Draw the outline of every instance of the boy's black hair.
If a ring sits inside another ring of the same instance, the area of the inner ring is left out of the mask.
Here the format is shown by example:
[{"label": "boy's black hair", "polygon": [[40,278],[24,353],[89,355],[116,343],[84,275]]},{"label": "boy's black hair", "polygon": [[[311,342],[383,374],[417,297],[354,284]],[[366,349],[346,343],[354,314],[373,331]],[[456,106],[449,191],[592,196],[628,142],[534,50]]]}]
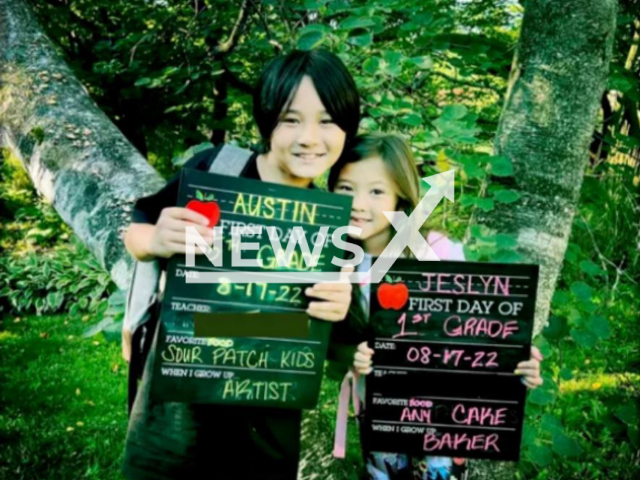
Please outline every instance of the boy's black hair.
[{"label": "boy's black hair", "polygon": [[347,135],[346,140],[347,144],[356,136],[360,118],[360,107],[359,96],[355,82],[343,63],[335,54],[323,49],[316,49],[307,51],[295,50],[284,56],[280,56],[272,60],[264,70],[254,90],[253,103],[253,114],[262,138],[264,154],[269,151],[271,135],[279,123],[281,114],[289,105],[303,77],[307,75],[311,78],[321,100],[331,118]]}]

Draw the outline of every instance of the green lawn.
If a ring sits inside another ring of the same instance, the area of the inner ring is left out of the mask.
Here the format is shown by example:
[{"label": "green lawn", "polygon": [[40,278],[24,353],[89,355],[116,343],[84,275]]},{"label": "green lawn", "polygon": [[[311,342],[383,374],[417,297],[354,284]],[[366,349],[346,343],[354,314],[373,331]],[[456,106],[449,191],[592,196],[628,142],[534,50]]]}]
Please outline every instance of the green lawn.
[{"label": "green lawn", "polygon": [[[5,317],[0,326],[0,469],[0,479],[92,479],[101,480],[122,479],[119,470],[127,423],[126,404],[126,363],[121,359],[119,343],[105,341],[103,337],[81,338],[89,323],[87,317],[47,316],[19,317]],[[357,438],[355,426],[351,424],[348,456],[346,461],[332,461],[332,435],[337,399],[337,383],[327,380],[324,384],[318,410],[305,413],[301,470],[306,478],[346,480],[357,478],[358,462]]]},{"label": "green lawn", "polygon": [[[5,317],[0,325],[0,462],[0,479],[90,479],[103,480],[122,479],[119,469],[127,422],[126,405],[126,363],[121,359],[119,343],[105,341],[103,337],[81,338],[90,323],[89,317],[58,316]],[[635,479],[638,471],[638,459],[627,443],[624,430],[613,435],[599,428],[600,404],[596,399],[609,397],[616,402],[621,394],[637,396],[640,376],[632,374],[603,374],[598,361],[604,352],[594,352],[589,365],[599,367],[590,372],[584,371],[579,379],[566,382],[561,389],[562,400],[557,413],[571,429],[586,423],[591,448],[584,455],[582,464],[589,473],[585,478],[604,479]],[[356,480],[361,467],[356,426],[351,418],[346,460],[334,460],[331,456],[338,384],[325,378],[317,410],[305,412],[302,440],[301,478],[308,480]],[[471,462],[473,480],[514,480],[513,465],[490,462]],[[575,478],[572,473],[579,465],[568,461],[553,468],[554,472],[564,472],[552,478]],[[550,478],[548,469],[544,468],[528,478],[545,479]]]},{"label": "green lawn", "polygon": [[87,325],[80,317],[70,318],[64,316],[22,317],[24,318],[4,317],[0,335],[0,441],[3,445],[0,455],[0,478],[25,479],[65,479],[88,478],[106,480],[122,478],[118,471],[126,428],[126,366],[115,343],[107,343],[101,338],[80,338]]}]

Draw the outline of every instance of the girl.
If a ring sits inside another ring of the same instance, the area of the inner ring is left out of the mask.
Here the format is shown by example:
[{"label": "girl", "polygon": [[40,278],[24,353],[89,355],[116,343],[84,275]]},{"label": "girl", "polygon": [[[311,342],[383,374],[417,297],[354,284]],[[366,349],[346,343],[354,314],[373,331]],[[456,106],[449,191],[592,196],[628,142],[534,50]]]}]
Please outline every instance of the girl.
[{"label": "girl", "polygon": [[[128,479],[214,478],[219,479],[273,479],[292,480],[296,478],[299,458],[301,415],[300,410],[287,410],[162,402],[154,402],[149,395],[155,349],[155,342],[148,356],[141,385],[132,408],[125,447],[123,471]],[[293,52],[270,62],[259,80],[254,97],[254,116],[263,140],[263,150],[252,156],[240,176],[302,188],[310,188],[313,179],[325,173],[339,158],[346,144],[355,136],[359,122],[359,96],[354,81],[338,57],[325,50]],[[212,244],[213,234],[205,217],[185,208],[176,208],[179,175],[154,195],[138,200],[132,215],[132,222],[125,236],[126,249],[139,261],[185,253],[185,226],[194,226],[200,235]],[[339,321],[345,318],[351,298],[350,283],[336,285],[315,285],[304,292],[315,300],[310,303],[307,312],[312,317],[328,321]],[[186,163],[185,167],[207,171],[217,153],[215,149],[201,152]],[[160,265],[166,269],[166,260]]]},{"label": "girl", "polygon": [[[418,203],[420,193],[419,186],[420,178],[409,146],[399,136],[375,133],[357,137],[351,149],[344,154],[340,162],[331,172],[329,178],[329,188],[334,192],[353,196],[351,224],[362,229],[360,236],[351,240],[360,243],[368,257],[380,255],[392,238],[394,230],[385,216],[384,211],[403,211],[409,216]],[[407,479],[424,480],[451,480],[464,478],[466,469],[466,459],[442,457],[413,457],[399,454],[376,452],[364,452],[367,477],[377,480]],[[347,321],[334,325],[333,340],[330,353],[332,358],[342,363],[344,372],[346,362],[353,372],[364,375],[371,373],[373,350],[364,342],[360,343],[367,326],[369,286],[364,284],[360,290],[356,289]],[[427,241],[441,260],[464,260],[462,246],[452,242],[442,235],[432,231],[428,236]],[[523,376],[523,383],[533,389],[542,383],[539,371],[539,363],[542,358],[538,350],[532,346],[531,360],[520,363],[515,373]],[[336,445],[334,455],[343,457],[348,401],[348,378],[344,379],[336,429]],[[364,402],[364,376],[359,376],[356,386],[358,402]],[[358,269],[366,271],[371,261],[363,261]]]}]

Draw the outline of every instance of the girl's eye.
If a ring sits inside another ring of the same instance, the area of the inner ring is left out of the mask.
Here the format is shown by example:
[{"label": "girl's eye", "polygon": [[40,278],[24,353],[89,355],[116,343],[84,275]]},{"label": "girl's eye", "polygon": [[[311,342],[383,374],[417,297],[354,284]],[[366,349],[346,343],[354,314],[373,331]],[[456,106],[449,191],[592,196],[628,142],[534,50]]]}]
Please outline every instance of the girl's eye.
[{"label": "girl's eye", "polygon": [[335,191],[342,192],[351,192],[354,190],[348,185],[338,185],[335,189]]},{"label": "girl's eye", "polygon": [[329,118],[330,119],[325,119],[321,120],[321,124],[327,125],[336,123],[331,119]]},{"label": "girl's eye", "polygon": [[383,195],[385,192],[383,190],[379,189],[373,189],[371,192],[372,194],[377,196],[379,195]]},{"label": "girl's eye", "polygon": [[298,119],[294,117],[286,117],[281,120],[283,124],[284,123],[290,124],[294,124],[298,123]]}]

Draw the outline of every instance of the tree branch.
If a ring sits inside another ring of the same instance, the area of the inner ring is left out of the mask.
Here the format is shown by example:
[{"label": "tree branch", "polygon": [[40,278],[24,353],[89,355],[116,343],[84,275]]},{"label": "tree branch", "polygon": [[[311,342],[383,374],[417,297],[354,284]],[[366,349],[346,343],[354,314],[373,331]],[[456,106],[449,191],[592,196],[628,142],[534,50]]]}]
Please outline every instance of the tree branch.
[{"label": "tree branch", "polygon": [[213,51],[214,54],[222,54],[227,55],[233,51],[237,44],[240,36],[241,30],[244,28],[246,20],[248,16],[248,10],[249,0],[244,0],[240,8],[236,22],[227,40],[218,44]]},{"label": "tree branch", "polygon": [[242,92],[250,95],[253,94],[254,89],[252,85],[244,81],[239,78],[224,64],[224,71],[223,75],[228,84],[234,88]]}]

